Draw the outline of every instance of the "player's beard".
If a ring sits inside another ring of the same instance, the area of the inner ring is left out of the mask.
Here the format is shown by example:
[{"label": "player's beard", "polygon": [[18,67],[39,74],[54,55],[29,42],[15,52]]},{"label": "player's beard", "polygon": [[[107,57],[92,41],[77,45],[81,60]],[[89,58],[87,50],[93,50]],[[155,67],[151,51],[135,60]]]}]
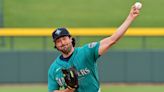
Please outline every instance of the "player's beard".
[{"label": "player's beard", "polygon": [[60,51],[64,54],[68,55],[71,51],[72,47],[72,43],[69,43],[61,46],[61,50]]}]

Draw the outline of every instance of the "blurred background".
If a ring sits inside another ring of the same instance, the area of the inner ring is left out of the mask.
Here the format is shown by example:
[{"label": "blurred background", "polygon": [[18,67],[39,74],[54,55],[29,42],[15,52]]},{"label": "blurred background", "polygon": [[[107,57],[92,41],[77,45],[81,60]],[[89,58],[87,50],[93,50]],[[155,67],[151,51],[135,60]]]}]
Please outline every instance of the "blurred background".
[{"label": "blurred background", "polygon": [[[75,31],[81,31],[86,32],[86,35],[78,35],[74,34],[76,41],[76,46],[80,46],[94,41],[98,41],[110,35],[103,35],[99,36],[98,35],[87,34],[88,31],[94,31],[94,29],[98,29],[99,31],[103,31],[105,27],[105,29],[109,29],[109,31],[112,31],[121,25],[121,24],[127,16],[129,12],[131,7],[137,0],[0,0],[0,92],[23,92],[43,92],[47,91],[47,72],[50,65],[59,53],[53,48],[53,44],[51,36],[51,32],[58,27],[66,27],[71,30],[72,28]],[[164,71],[164,24],[164,12],[162,12],[164,0],[140,0],[143,5],[140,15],[134,22],[131,26],[133,29],[144,32],[144,34],[140,33],[139,35],[126,35],[103,56],[99,60],[98,58],[99,73],[102,92],[164,92]],[[26,35],[25,31],[29,31],[30,32]],[[47,34],[42,33],[44,30]],[[155,35],[151,35],[152,31]],[[19,31],[20,33],[15,32]]]}]

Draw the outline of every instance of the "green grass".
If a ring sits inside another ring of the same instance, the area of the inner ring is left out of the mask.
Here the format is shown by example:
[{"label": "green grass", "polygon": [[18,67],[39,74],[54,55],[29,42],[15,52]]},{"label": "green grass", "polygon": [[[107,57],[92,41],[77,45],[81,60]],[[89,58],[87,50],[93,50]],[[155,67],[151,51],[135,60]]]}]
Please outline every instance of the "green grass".
[{"label": "green grass", "polygon": [[[138,85],[134,86],[136,85],[101,85],[101,91],[104,92],[164,92],[164,86],[162,85]],[[29,85],[0,85],[0,91],[3,92],[47,92],[47,86],[45,85],[31,85],[27,84]]]},{"label": "green grass", "polygon": [[148,86],[144,85],[146,86],[142,85],[138,85],[140,86],[113,86],[109,87],[109,90],[108,91],[106,90],[103,91],[102,89],[102,92],[164,92],[164,86]]},{"label": "green grass", "polygon": [[[4,26],[7,27],[58,27],[62,26],[71,27],[117,27],[121,24],[128,14],[131,6],[133,3],[137,1],[138,0],[4,0]],[[161,12],[164,7],[163,5],[164,1],[164,0],[158,0],[158,2],[154,2],[154,0],[142,0],[143,6],[140,16],[133,24],[132,27],[163,27],[164,16],[164,12]]]},{"label": "green grass", "polygon": [[0,92],[47,92],[47,87],[44,85],[0,85]]}]

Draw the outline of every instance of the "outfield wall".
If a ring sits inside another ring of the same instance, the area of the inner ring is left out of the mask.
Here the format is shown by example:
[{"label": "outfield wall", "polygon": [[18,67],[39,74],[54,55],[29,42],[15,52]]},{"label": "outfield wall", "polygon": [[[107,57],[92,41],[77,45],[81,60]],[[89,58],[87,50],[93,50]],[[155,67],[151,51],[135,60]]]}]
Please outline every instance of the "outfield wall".
[{"label": "outfield wall", "polygon": [[[46,83],[47,81],[47,73],[49,66],[52,62],[54,58],[58,55],[58,53],[54,51],[54,52],[45,49],[37,51],[29,50],[22,50],[24,51],[18,50],[18,51],[13,49],[14,39],[13,37],[49,37],[54,29],[48,28],[41,28],[37,29],[33,28],[32,29],[28,28],[1,28],[0,31],[0,37],[8,37],[12,40],[10,42],[11,52],[10,49],[6,51],[0,51],[0,83]],[[164,71],[163,73],[164,67],[164,59],[163,55],[164,55],[163,47],[159,49],[147,49],[143,48],[139,50],[135,49],[134,51],[132,50],[123,50],[114,51],[110,49],[108,53],[101,57],[98,61],[99,69],[99,73],[101,82],[149,82],[153,83],[158,82],[164,82]],[[125,36],[138,37],[143,37],[143,47],[145,47],[145,37],[159,37],[163,38],[164,34],[164,28],[130,28],[127,32]],[[117,29],[113,28],[70,28],[71,34],[74,36],[99,36],[97,37],[110,35]],[[47,47],[48,46],[44,46],[47,44],[46,39],[42,39],[46,41],[43,42],[43,47]],[[162,41],[158,44],[159,45],[163,46]],[[157,44],[156,40],[152,43]],[[21,42],[19,45],[22,45],[22,40]],[[19,49],[18,45],[16,45],[16,49],[17,47]],[[2,40],[1,42],[2,46],[3,44]],[[36,42],[33,38],[31,39],[35,41]],[[129,41],[128,39],[128,43],[130,43]],[[35,50],[37,46],[36,45]]]},{"label": "outfield wall", "polygon": [[[108,53],[103,56],[99,59],[98,58],[99,74],[101,82],[106,82],[104,83],[113,82],[126,82],[124,83],[131,82],[139,82],[143,83],[147,82],[152,83],[163,83],[164,81],[164,71],[163,73],[164,67],[164,57],[163,59],[164,52],[156,51],[109,51]],[[58,54],[57,52],[0,52],[0,83],[46,83],[47,81],[47,72],[49,67],[53,60]]]}]

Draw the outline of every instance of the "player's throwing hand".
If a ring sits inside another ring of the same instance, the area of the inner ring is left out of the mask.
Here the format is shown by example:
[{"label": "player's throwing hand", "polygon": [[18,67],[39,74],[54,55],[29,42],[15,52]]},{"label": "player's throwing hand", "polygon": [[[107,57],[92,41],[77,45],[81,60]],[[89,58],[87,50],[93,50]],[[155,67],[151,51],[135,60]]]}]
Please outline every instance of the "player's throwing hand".
[{"label": "player's throwing hand", "polygon": [[130,17],[135,19],[138,15],[139,15],[140,11],[141,8],[136,7],[135,3],[132,7],[129,15]]}]

